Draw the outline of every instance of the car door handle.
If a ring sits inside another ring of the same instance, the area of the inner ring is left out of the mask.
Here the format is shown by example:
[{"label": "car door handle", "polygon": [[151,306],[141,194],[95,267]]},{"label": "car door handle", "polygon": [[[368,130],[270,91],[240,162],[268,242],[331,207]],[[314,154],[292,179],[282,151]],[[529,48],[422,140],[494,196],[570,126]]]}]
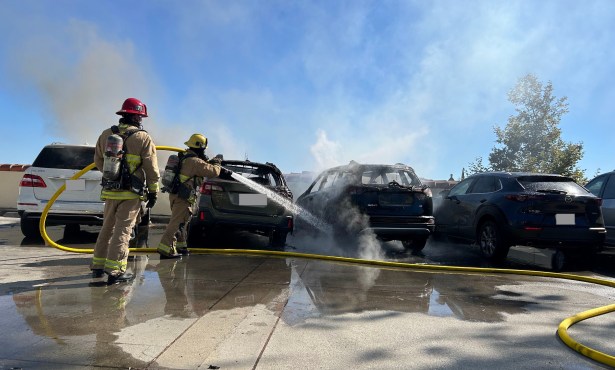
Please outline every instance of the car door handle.
[{"label": "car door handle", "polygon": [[487,201],[487,199],[482,199],[481,198],[480,203],[483,203]]}]

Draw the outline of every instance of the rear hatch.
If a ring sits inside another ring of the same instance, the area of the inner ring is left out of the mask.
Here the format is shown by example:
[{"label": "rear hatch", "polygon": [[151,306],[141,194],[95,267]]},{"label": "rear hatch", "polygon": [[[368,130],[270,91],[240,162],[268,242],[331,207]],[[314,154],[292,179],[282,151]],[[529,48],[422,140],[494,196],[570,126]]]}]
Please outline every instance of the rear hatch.
[{"label": "rear hatch", "polygon": [[536,226],[547,227],[579,227],[583,228],[604,226],[600,210],[601,200],[577,184],[572,179],[556,176],[543,176],[524,176],[517,179],[525,189],[526,194],[521,195],[527,197],[527,205],[521,212],[528,214]]},{"label": "rear hatch", "polygon": [[102,203],[100,199],[101,183],[101,172],[96,169],[88,171],[77,180],[69,181],[75,174],[93,162],[94,148],[85,146],[53,146],[44,148],[28,170],[27,174],[40,177],[42,183],[37,182],[40,186],[32,187],[35,198],[43,202],[48,201],[58,190],[63,185],[67,185],[66,190],[61,194],[53,208],[64,208],[75,211],[88,210],[93,206],[102,212]]},{"label": "rear hatch", "polygon": [[423,185],[413,171],[405,167],[389,166],[364,166],[361,176],[361,185],[354,185],[349,188],[351,199],[363,212],[370,216],[370,221],[373,225],[381,223],[392,223],[399,222],[406,223],[425,222],[423,216],[433,216],[432,198],[430,189]]},{"label": "rear hatch", "polygon": [[[260,215],[264,216],[275,215],[282,215],[286,211],[283,207],[270,199],[265,195],[231,178],[222,178],[218,177],[207,182],[212,185],[211,200],[213,208],[221,212],[251,215]],[[259,166],[256,164],[231,164],[223,163],[224,167],[274,192],[279,193],[287,188],[280,174],[277,173],[267,166]]]},{"label": "rear hatch", "polygon": [[426,215],[431,216],[431,207],[430,203],[431,199],[426,193],[427,189],[420,187],[408,187],[391,185],[373,186],[364,185],[360,187],[355,187],[350,190],[353,203],[357,204],[362,211],[371,216],[422,216]]}]

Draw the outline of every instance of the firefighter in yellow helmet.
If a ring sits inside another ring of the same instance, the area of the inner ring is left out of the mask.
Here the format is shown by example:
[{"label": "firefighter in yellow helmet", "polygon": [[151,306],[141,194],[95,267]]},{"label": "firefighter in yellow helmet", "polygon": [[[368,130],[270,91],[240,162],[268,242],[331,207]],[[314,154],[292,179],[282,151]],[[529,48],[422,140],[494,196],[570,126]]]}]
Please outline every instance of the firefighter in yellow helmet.
[{"label": "firefighter in yellow helmet", "polygon": [[126,272],[130,238],[134,226],[140,214],[142,202],[147,200],[146,207],[151,208],[156,203],[160,175],[157,163],[156,148],[149,134],[141,128],[141,119],[148,116],[146,105],[136,98],[128,98],[116,114],[121,115],[119,123],[103,131],[96,144],[94,159],[96,166],[103,174],[101,197],[105,202],[102,227],[96,242],[91,267],[93,278],[102,277],[105,272],[108,276],[107,283],[112,284],[131,280],[133,275]]},{"label": "firefighter in yellow helmet", "polygon": [[201,134],[193,134],[185,144],[188,148],[183,152],[179,154],[179,160],[180,166],[178,188],[169,191],[169,201],[171,209],[171,217],[159,244],[157,248],[160,258],[177,258],[188,253],[186,241],[187,234],[186,225],[193,212],[193,207],[197,198],[197,191],[202,183],[204,177],[211,178],[219,176],[221,172],[227,172],[220,165],[220,161],[217,157],[208,162],[204,152],[207,147],[207,138]]}]

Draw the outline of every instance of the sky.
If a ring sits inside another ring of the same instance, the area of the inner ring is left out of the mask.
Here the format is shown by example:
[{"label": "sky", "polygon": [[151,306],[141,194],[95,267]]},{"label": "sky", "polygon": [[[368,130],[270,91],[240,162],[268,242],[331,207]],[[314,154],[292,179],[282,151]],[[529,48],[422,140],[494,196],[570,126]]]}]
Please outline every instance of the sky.
[{"label": "sky", "polygon": [[142,124],[159,146],[181,147],[192,133],[203,133],[209,140],[208,156],[222,153],[225,158],[275,163],[284,173],[321,170],[353,160],[364,163],[403,163],[412,166],[421,178],[432,179],[458,178],[478,156],[486,159],[495,144],[494,126],[504,127],[515,109],[506,96],[522,76],[532,73],[544,84],[552,82],[554,96],[568,98],[569,111],[560,122],[563,140],[584,145],[584,157],[579,163],[588,178],[615,168],[615,2],[611,0],[548,0],[538,1],[446,0],[310,1],[266,0],[182,1],[2,0],[0,16],[0,108],[2,124],[0,163],[30,164],[44,145],[52,143],[94,144],[103,130],[118,122],[116,114],[125,98],[135,97],[146,103],[149,115]]}]

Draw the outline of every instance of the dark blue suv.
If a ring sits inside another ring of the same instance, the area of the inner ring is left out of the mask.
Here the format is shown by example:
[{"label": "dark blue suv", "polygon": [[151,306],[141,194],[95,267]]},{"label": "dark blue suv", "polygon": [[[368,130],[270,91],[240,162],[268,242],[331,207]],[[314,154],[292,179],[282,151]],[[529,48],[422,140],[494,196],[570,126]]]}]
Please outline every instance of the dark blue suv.
[{"label": "dark blue suv", "polygon": [[511,246],[516,245],[526,245],[541,248],[555,248],[566,253],[574,252],[589,255],[602,247],[606,232],[600,207],[602,200],[591,193],[568,177],[550,174],[528,173],[488,172],[470,176],[442,195],[441,205],[435,210],[436,226],[436,236],[445,236],[451,241],[476,242],[484,256],[496,262],[505,259]]}]

